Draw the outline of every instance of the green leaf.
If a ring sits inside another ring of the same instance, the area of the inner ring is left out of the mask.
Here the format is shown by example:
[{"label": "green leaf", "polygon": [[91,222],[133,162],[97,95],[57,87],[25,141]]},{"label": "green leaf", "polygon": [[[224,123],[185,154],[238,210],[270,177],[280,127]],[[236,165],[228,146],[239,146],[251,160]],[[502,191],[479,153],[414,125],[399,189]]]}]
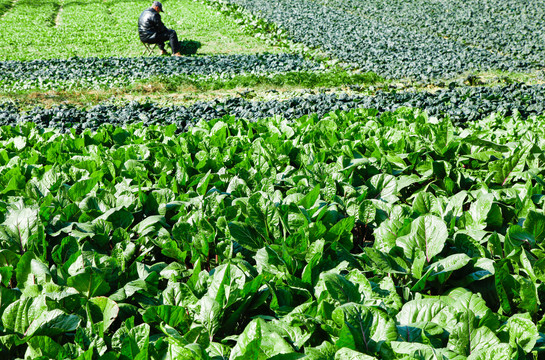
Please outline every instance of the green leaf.
[{"label": "green leaf", "polygon": [[508,314],[512,312],[512,302],[516,295],[516,290],[518,284],[514,278],[510,273],[508,265],[506,263],[500,264],[495,262],[495,276],[494,278],[496,291],[503,311]]},{"label": "green leaf", "polygon": [[7,184],[0,193],[1,194],[7,194],[11,191],[21,190],[25,188],[26,182],[26,177],[20,174],[14,174],[9,180]]},{"label": "green leaf", "polygon": [[387,253],[377,250],[369,248],[365,248],[365,253],[373,264],[376,269],[382,272],[394,274],[408,274],[407,268],[402,267],[407,265],[400,260],[397,256],[395,257]]},{"label": "green leaf", "polygon": [[14,252],[6,249],[0,249],[0,266],[3,267],[16,267],[17,264],[20,256]]},{"label": "green leaf", "polygon": [[142,317],[146,323],[163,322],[171,327],[175,328],[181,332],[184,333],[188,331],[192,321],[187,311],[184,307],[169,305],[160,305],[158,306],[152,306],[146,309]]},{"label": "green leaf", "polygon": [[379,174],[373,176],[368,182],[369,186],[375,193],[374,197],[382,200],[389,203],[395,203],[399,198],[395,195],[398,193],[397,186],[396,178],[394,176],[387,174]]},{"label": "green leaf", "polygon": [[448,348],[453,351],[466,356],[474,352],[500,343],[500,341],[492,330],[485,326],[477,327],[477,319],[474,313],[470,310],[466,310],[457,314],[458,321],[454,327],[450,332],[449,337]]},{"label": "green leaf", "polygon": [[187,308],[197,303],[198,299],[193,293],[187,284],[183,283],[175,283],[169,282],[166,289],[162,292],[163,302],[165,305],[182,306]]},{"label": "green leaf", "polygon": [[500,344],[489,346],[483,349],[477,350],[471,353],[467,358],[469,360],[511,360],[517,357],[516,356],[509,345],[510,344],[500,343]]},{"label": "green leaf", "polygon": [[[462,268],[472,260],[465,254],[454,254],[433,263],[426,268],[426,273],[422,276],[414,271],[414,266],[421,257],[417,257],[414,261],[413,266],[413,276],[420,278],[415,285],[411,287],[411,291],[422,291],[425,287],[426,282],[429,280],[433,280],[437,279],[440,283],[445,283],[452,272]],[[425,262],[422,256],[421,264]]]},{"label": "green leaf", "polygon": [[216,122],[210,131],[210,144],[213,146],[220,147],[220,148],[224,146],[227,136],[229,129],[228,125],[225,122],[221,121]]},{"label": "green leaf", "polygon": [[445,303],[456,309],[460,312],[464,312],[467,310],[471,310],[479,321],[479,326],[486,326],[492,330],[498,330],[499,322],[495,314],[488,307],[485,301],[481,296],[463,288],[456,288],[450,291],[449,291],[447,295],[441,298]]},{"label": "green leaf", "polygon": [[110,291],[110,285],[106,282],[104,273],[96,271],[96,268],[86,267],[83,272],[70,277],[67,281],[67,285],[72,287],[82,294],[89,298],[96,296],[100,296],[105,295]]},{"label": "green leaf", "polygon": [[512,154],[506,158],[493,161],[489,163],[489,170],[493,175],[493,181],[502,185],[503,187],[507,182],[509,178],[515,173],[523,170],[525,156],[529,147],[525,148],[520,148],[515,150],[513,154]]},{"label": "green leaf", "polygon": [[333,360],[336,352],[336,347],[331,343],[325,340],[322,344],[316,347],[309,347],[305,348],[305,352],[306,356],[305,359],[314,360]]},{"label": "green leaf", "polygon": [[16,278],[18,287],[25,293],[26,290],[31,290],[34,285],[42,285],[51,282],[51,274],[47,266],[39,259],[36,256],[31,250],[22,255],[17,265],[16,272]]},{"label": "green leaf", "polygon": [[229,360],[259,360],[262,337],[261,324],[263,320],[258,318],[251,321],[246,327],[242,333],[238,338],[236,343],[231,352]]},{"label": "green leaf", "polygon": [[19,291],[15,290],[9,289],[6,287],[1,287],[0,285],[0,314],[3,314],[8,306],[17,300],[20,296],[20,295]]},{"label": "green leaf", "polygon": [[29,357],[35,359],[43,356],[49,359],[53,359],[66,358],[67,355],[63,347],[57,343],[47,336],[34,336],[27,340],[28,347],[24,357]]},{"label": "green leaf", "polygon": [[496,345],[500,345],[500,341],[493,331],[486,327],[487,326],[483,326],[478,328],[471,332],[470,337],[470,346],[469,353],[471,354],[477,351],[481,350],[485,350]]},{"label": "green leaf", "polygon": [[445,348],[436,348],[427,344],[416,343],[402,342],[397,342],[392,342],[392,346],[394,353],[399,354],[410,355],[410,357],[402,358],[403,359],[435,360],[448,360],[452,359],[461,360],[465,358],[456,358],[457,354]]},{"label": "green leaf", "polygon": [[296,353],[293,348],[284,337],[286,334],[284,328],[280,328],[276,325],[279,323],[274,324],[271,322],[262,322],[261,326],[262,328],[260,351],[266,355],[270,359],[297,359],[301,354]]},{"label": "green leaf", "polygon": [[277,275],[281,276],[289,273],[286,264],[272,248],[268,246],[265,246],[257,251],[255,257],[257,271],[261,274]]},{"label": "green leaf", "polygon": [[325,235],[325,240],[329,242],[334,242],[338,241],[342,245],[348,250],[351,250],[353,246],[352,239],[352,234],[351,232],[354,227],[355,223],[355,217],[353,216],[344,218],[339,221],[332,227],[329,230]]},{"label": "green leaf", "polygon": [[15,252],[22,253],[28,249],[33,236],[37,234],[39,229],[40,223],[38,215],[38,210],[25,207],[26,208],[12,210],[8,212],[4,222],[0,226],[0,245],[5,249],[9,249]]},{"label": "green leaf", "polygon": [[539,309],[540,304],[537,287],[535,282],[525,277],[516,274],[515,278],[519,285],[518,289],[518,293],[520,297],[520,302],[518,306],[520,310],[528,312],[530,315],[535,316]]},{"label": "green leaf", "polygon": [[428,270],[431,270],[430,277],[434,277],[439,276],[444,274],[448,274],[454,271],[462,268],[470,262],[471,258],[465,254],[452,254],[445,258],[435,262],[429,266]]},{"label": "green leaf", "polygon": [[506,329],[509,334],[509,343],[513,349],[519,346],[527,353],[531,352],[537,340],[540,337],[536,326],[532,320],[529,314],[525,313],[526,314],[516,314],[509,318],[506,325]]},{"label": "green leaf", "polygon": [[376,353],[380,352],[382,346],[396,340],[398,335],[395,323],[387,314],[377,309],[368,307],[360,304],[350,303],[336,308],[333,312],[332,317],[336,325],[340,327],[339,338],[336,343],[337,348],[346,347],[355,350],[370,354]]},{"label": "green leaf", "polygon": [[126,336],[123,337],[121,348],[121,355],[136,360],[141,360],[148,359],[149,336],[150,332],[150,328],[148,324],[142,324],[129,330]]},{"label": "green leaf", "polygon": [[456,248],[468,255],[469,257],[476,258],[486,258],[487,253],[484,247],[467,233],[457,232],[454,237],[454,241]]},{"label": "green leaf", "polygon": [[256,230],[263,239],[267,240],[272,238],[272,235],[279,231],[277,228],[280,220],[278,215],[277,206],[272,201],[267,198],[267,195],[260,192],[256,192],[248,200],[248,215],[246,222]]},{"label": "green leaf", "polygon": [[106,297],[96,297],[90,299],[89,302],[91,305],[91,313],[92,319],[94,323],[102,322],[102,331],[105,333],[116,319],[118,315],[120,310],[118,304],[112,300]]},{"label": "green leaf", "polygon": [[39,318],[41,314],[47,311],[46,299],[45,296],[40,296],[36,298],[23,298],[15,301],[6,308],[2,315],[2,323],[5,330],[24,335],[32,322]]},{"label": "green leaf", "polygon": [[54,309],[54,310],[42,312],[39,317],[32,322],[25,333],[26,336],[37,335],[55,336],[61,334],[75,331],[79,326],[81,319],[76,315],[69,315],[58,309]]},{"label": "green leaf", "polygon": [[[335,273],[323,273],[320,275],[320,279],[316,287],[318,301],[324,299],[324,295],[329,296],[341,304],[352,302],[360,302],[362,297],[355,285],[343,276]],[[318,293],[318,289],[323,286],[325,286],[325,291],[322,291],[320,296]]]},{"label": "green leaf", "polygon": [[264,246],[264,242],[249,225],[241,222],[230,222],[228,225],[231,236],[236,241],[242,246],[250,250],[254,251],[258,250]]},{"label": "green leaf", "polygon": [[376,358],[348,348],[340,348],[335,354],[335,360],[375,360]]},{"label": "green leaf", "polygon": [[67,193],[72,201],[79,201],[88,196],[91,191],[98,183],[100,179],[95,177],[81,180],[72,185]]},{"label": "green leaf", "polygon": [[400,312],[396,316],[397,323],[401,325],[407,325],[432,322],[448,330],[452,328],[457,321],[455,317],[455,311],[449,306],[443,302],[438,298],[427,298],[425,299],[413,300],[404,304]]},{"label": "green leaf", "polygon": [[212,341],[214,334],[220,329],[221,322],[223,315],[223,311],[219,302],[205,294],[199,301],[200,307],[200,313],[198,317],[199,321],[203,325],[210,335],[210,341]]},{"label": "green leaf", "polygon": [[[186,344],[179,340],[172,337],[167,337],[166,341],[168,344],[168,348],[162,359],[167,360],[175,360],[179,359],[188,360],[199,360],[204,358],[204,354],[202,354],[202,350],[198,344]],[[193,351],[192,346],[195,345],[198,349],[197,351]]]},{"label": "green leaf", "polygon": [[407,235],[398,238],[396,244],[402,248],[403,248],[405,255],[410,259],[415,259],[415,254],[419,251],[423,251],[427,262],[430,263],[431,259],[442,251],[448,236],[448,230],[444,221],[437,217],[432,215],[423,215],[412,221],[411,228],[411,232]]},{"label": "green leaf", "polygon": [[533,247],[535,244],[535,240],[532,235],[532,234],[524,230],[521,226],[517,225],[512,225],[508,228],[504,243],[504,251],[506,255],[513,255],[518,252],[522,251],[523,247]]},{"label": "green leaf", "polygon": [[431,193],[422,191],[418,193],[412,204],[413,210],[420,215],[424,215],[432,213],[433,206],[436,199]]},{"label": "green leaf", "polygon": [[480,193],[475,202],[471,203],[468,214],[470,214],[473,222],[468,228],[482,230],[489,226],[493,226],[497,227],[502,225],[503,219],[497,204],[494,203],[494,195],[491,193]]},{"label": "green leaf", "polygon": [[523,229],[529,233],[533,235],[537,243],[542,243],[545,239],[545,215],[541,213],[534,211],[530,211],[526,219],[524,220]]},{"label": "green leaf", "polygon": [[311,209],[318,199],[320,195],[320,185],[318,184],[298,202],[304,208],[308,210]]},{"label": "green leaf", "polygon": [[134,218],[131,212],[127,211],[126,209],[120,208],[114,208],[109,210],[95,220],[104,220],[110,222],[114,228],[121,228],[126,229],[133,224]]},{"label": "green leaf", "polygon": [[0,285],[4,285],[5,287],[9,287],[9,284],[12,278],[13,272],[13,268],[11,267],[0,267]]},{"label": "green leaf", "polygon": [[157,215],[153,215],[146,218],[140,222],[133,228],[134,232],[140,237],[151,236],[158,233],[161,228],[167,228],[168,225],[164,216]]},{"label": "green leaf", "polygon": [[224,359],[228,359],[229,355],[229,351],[230,349],[227,345],[219,344],[221,343],[212,342],[206,350],[211,359],[219,359],[223,360]]}]

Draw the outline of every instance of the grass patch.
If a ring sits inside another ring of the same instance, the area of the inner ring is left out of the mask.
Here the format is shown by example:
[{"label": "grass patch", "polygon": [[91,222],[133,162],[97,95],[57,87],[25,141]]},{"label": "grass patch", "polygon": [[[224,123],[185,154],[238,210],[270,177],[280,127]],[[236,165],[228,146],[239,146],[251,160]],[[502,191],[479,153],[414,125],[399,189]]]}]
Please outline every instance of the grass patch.
[{"label": "grass patch", "polygon": [[178,103],[183,103],[226,96],[236,96],[242,88],[244,93],[251,92],[266,93],[271,90],[282,92],[297,91],[303,89],[339,88],[352,86],[356,86],[363,89],[373,85],[387,83],[384,79],[373,73],[356,74],[341,70],[316,72],[306,71],[266,75],[238,75],[228,79],[194,78],[187,76],[159,77],[138,81],[126,88],[114,88],[94,90],[85,89],[55,90],[44,92],[38,89],[33,89],[9,93],[0,94],[0,100],[12,100],[29,107],[40,105],[47,107],[57,104],[66,103],[81,105],[97,104],[114,98],[125,99],[140,98],[149,96],[155,99]]},{"label": "grass patch", "polygon": [[248,74],[246,75],[239,75],[229,78],[221,78],[195,79],[185,75],[166,77],[157,77],[139,81],[134,88],[145,87],[156,87],[168,92],[179,91],[191,86],[198,91],[206,91],[224,89],[247,88],[262,88],[295,87],[302,88],[337,87],[351,85],[370,85],[386,81],[379,76],[373,73],[352,73],[342,70],[335,70],[333,71],[320,71],[314,72],[310,71],[282,73],[265,75]]},{"label": "grass patch", "polygon": [[[63,11],[59,14],[60,0],[19,0],[0,20],[0,37],[3,41],[3,45],[0,49],[0,58],[4,60],[65,59],[73,56],[84,57],[133,57],[142,55],[143,47],[138,37],[137,22],[140,13],[151,5],[151,1],[133,0],[91,0],[87,1],[67,0],[63,1]],[[233,18],[220,13],[200,2],[189,0],[169,0],[164,2],[163,21],[167,27],[176,30],[180,40],[199,41],[202,45],[198,52],[204,54],[228,54],[279,53],[281,49],[251,35],[243,33]],[[0,14],[11,8],[11,1],[0,0]],[[54,27],[57,14],[59,26]]]}]

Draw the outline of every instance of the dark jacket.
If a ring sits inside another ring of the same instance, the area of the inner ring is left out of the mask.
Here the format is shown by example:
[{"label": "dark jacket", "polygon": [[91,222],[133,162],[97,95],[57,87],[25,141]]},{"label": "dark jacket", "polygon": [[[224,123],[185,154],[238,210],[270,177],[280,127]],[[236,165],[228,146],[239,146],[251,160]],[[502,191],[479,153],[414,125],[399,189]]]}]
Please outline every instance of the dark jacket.
[{"label": "dark jacket", "polygon": [[168,30],[162,22],[160,14],[153,9],[154,8],[150,8],[143,11],[139,18],[138,23],[139,36],[142,42],[153,42],[156,38],[158,33],[162,33],[168,31]]}]

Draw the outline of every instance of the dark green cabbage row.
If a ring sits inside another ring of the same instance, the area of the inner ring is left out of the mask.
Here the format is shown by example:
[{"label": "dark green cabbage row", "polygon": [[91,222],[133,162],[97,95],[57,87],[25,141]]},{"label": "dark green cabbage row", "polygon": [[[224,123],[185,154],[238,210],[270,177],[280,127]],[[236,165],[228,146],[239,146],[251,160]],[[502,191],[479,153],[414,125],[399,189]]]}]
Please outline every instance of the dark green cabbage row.
[{"label": "dark green cabbage row", "polygon": [[545,4],[544,0],[534,1],[506,0],[484,0],[415,1],[393,0],[386,1],[378,0],[319,0],[323,3],[338,8],[354,12],[368,18],[379,20],[389,25],[401,26],[414,31],[435,35],[444,36],[463,43],[494,50],[521,59],[543,63],[545,59]]},{"label": "dark green cabbage row", "polygon": [[103,58],[73,58],[65,60],[56,59],[25,61],[0,61],[0,86],[6,90],[32,88],[38,86],[44,90],[57,87],[60,83],[65,87],[70,84],[94,87],[125,85],[136,79],[143,79],[162,75],[166,76],[179,75],[206,76],[228,76],[241,73],[258,74],[320,69],[320,64],[306,60],[302,56],[294,54],[254,54],[250,55],[227,55],[172,57]]},{"label": "dark green cabbage row", "polygon": [[225,2],[240,6],[253,14],[278,25],[289,33],[293,40],[313,47],[322,49],[343,61],[355,64],[364,70],[371,71],[388,78],[403,78],[407,77],[419,80],[424,80],[442,78],[468,71],[502,70],[507,71],[524,71],[539,68],[540,64],[491,51],[479,46],[468,46],[456,41],[437,36],[414,31],[377,20],[335,7],[324,5],[312,0],[282,0],[273,2],[266,0],[209,0],[213,2]]},{"label": "dark green cabbage row", "polygon": [[424,92],[378,92],[373,96],[323,93],[296,97],[287,100],[251,101],[240,98],[223,99],[196,103],[188,107],[177,105],[165,107],[156,104],[132,102],[124,105],[102,104],[86,109],[63,105],[47,109],[38,107],[26,112],[13,103],[4,103],[0,109],[0,125],[11,125],[21,122],[35,122],[38,127],[45,128],[55,127],[67,130],[74,128],[77,132],[86,129],[95,129],[103,124],[124,125],[141,122],[145,125],[164,124],[176,124],[180,131],[184,131],[200,119],[208,120],[231,116],[248,119],[253,121],[277,115],[290,120],[311,114],[316,114],[320,117],[332,111],[339,110],[346,111],[359,107],[376,109],[380,112],[393,111],[400,107],[412,107],[424,110],[431,116],[442,116],[447,115],[457,124],[478,120],[495,113],[509,116],[517,113],[523,118],[545,113],[545,85],[531,86],[516,84],[505,87],[464,87],[441,90],[434,93]]}]

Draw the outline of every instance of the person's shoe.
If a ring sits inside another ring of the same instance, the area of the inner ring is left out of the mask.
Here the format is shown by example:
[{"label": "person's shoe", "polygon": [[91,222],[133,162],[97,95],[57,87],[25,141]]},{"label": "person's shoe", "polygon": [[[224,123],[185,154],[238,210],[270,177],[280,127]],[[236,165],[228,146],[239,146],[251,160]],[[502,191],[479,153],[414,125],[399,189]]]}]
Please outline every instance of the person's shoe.
[{"label": "person's shoe", "polygon": [[178,57],[183,56],[178,52],[176,53],[174,53],[173,56],[177,56]]},{"label": "person's shoe", "polygon": [[162,50],[160,55],[162,56],[166,56],[170,55],[167,51],[163,50]]}]

